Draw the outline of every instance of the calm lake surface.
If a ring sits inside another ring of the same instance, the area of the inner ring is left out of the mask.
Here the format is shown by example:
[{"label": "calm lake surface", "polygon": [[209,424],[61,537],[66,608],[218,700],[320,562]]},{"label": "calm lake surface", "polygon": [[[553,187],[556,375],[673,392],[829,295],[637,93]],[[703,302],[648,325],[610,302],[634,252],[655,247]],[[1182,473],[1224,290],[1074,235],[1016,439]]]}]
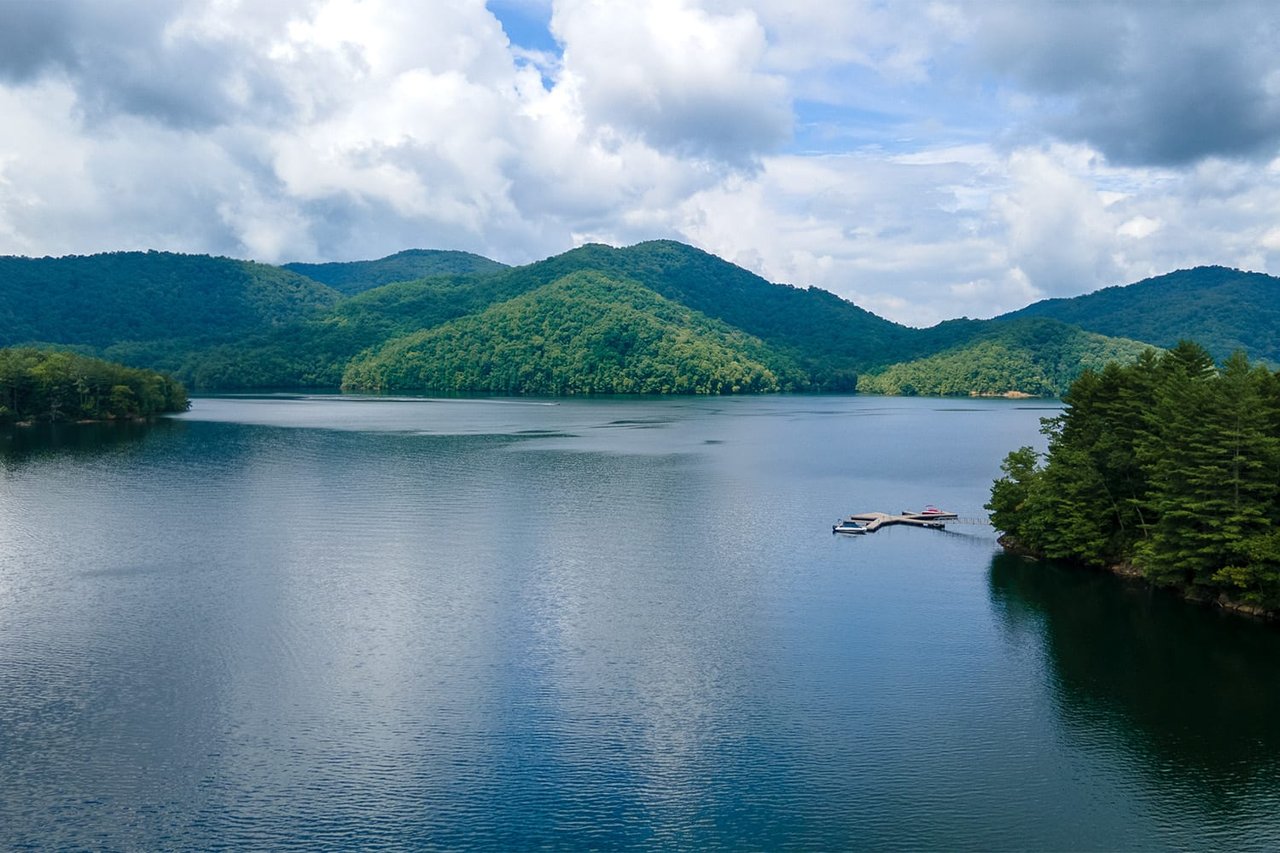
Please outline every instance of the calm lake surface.
[{"label": "calm lake surface", "polygon": [[189,415],[157,423],[0,432],[0,847],[120,849],[441,848],[1280,849],[1280,630],[1150,593],[1113,578],[1002,556],[989,526],[955,525],[945,532],[893,527],[864,537],[833,537],[830,524],[850,512],[939,506],[977,518],[1006,451],[1041,441],[1037,419],[1054,412],[1039,402],[823,397],[535,402],[280,397],[197,399]]}]

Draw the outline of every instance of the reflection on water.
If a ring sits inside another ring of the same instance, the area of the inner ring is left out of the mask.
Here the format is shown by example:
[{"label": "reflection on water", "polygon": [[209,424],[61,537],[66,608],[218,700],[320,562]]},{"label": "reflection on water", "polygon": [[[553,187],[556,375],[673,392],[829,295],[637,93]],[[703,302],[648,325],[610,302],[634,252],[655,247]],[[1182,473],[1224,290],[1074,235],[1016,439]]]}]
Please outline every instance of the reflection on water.
[{"label": "reflection on water", "polygon": [[84,424],[44,423],[21,427],[0,425],[0,469],[16,467],[39,457],[66,456],[89,458],[132,444],[155,434],[182,430],[186,427],[183,422],[166,418],[149,421],[130,420]]},{"label": "reflection on water", "polygon": [[1280,842],[1280,796],[1276,784],[1280,776],[1280,633],[1274,626],[1188,604],[1173,595],[1104,573],[1077,569],[1000,554],[991,561],[990,578],[992,598],[1010,643],[1034,645],[1044,653],[1056,711],[1077,737],[1087,742],[1113,741],[1128,752],[1132,763],[1172,809],[1200,809],[1234,821],[1236,838]]},{"label": "reflection on water", "polygon": [[271,397],[197,402],[189,415],[143,429],[91,430],[4,450],[0,487],[0,848],[435,848],[1070,849],[1238,846],[1275,839],[1275,698],[1276,648],[1265,629],[1165,605],[1098,576],[1036,573],[998,557],[991,529],[975,524],[944,533],[895,527],[857,539],[831,536],[831,520],[851,512],[933,504],[976,516],[1006,451],[1036,438],[1039,413],[1001,401],[955,402],[838,397],[535,403]]}]

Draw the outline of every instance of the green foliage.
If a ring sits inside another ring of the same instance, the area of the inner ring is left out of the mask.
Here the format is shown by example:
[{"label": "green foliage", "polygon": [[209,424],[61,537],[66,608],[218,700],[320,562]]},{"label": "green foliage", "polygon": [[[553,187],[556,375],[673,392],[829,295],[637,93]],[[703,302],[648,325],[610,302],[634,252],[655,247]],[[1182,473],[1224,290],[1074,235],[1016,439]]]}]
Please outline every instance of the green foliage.
[{"label": "green foliage", "polygon": [[1216,266],[1183,270],[1124,286],[1108,288],[1075,298],[1046,300],[1005,316],[1012,317],[1049,317],[1101,334],[1142,340],[1167,349],[1182,339],[1197,339],[1215,359],[1224,359],[1236,350],[1243,350],[1249,357],[1280,365],[1280,278]]},{"label": "green foliage", "polygon": [[503,264],[471,253],[456,251],[410,249],[378,260],[337,263],[288,263],[283,268],[329,286],[343,294],[352,295],[391,283],[412,281],[435,276],[448,275],[452,276],[499,272],[507,267]]},{"label": "green foliage", "polygon": [[64,351],[41,350],[30,348],[0,349],[0,422],[84,420],[98,420],[149,416],[162,413],[184,411],[189,407],[184,387],[171,378],[151,371],[126,367]]},{"label": "green foliage", "polygon": [[482,392],[553,395],[591,393],[719,394],[775,391],[803,386],[804,375],[785,357],[758,340],[699,315],[632,282],[615,281],[597,273],[579,272],[483,311],[429,330],[394,339],[375,353],[353,362],[344,375],[343,389],[367,391]]},{"label": "green foliage", "polygon": [[81,257],[41,258],[0,257],[0,346],[36,341],[101,348],[120,347],[119,354],[130,357],[141,352],[147,365],[171,361],[201,344],[230,340],[287,323],[333,306],[340,297],[333,290],[296,274],[266,265],[229,259],[155,252],[124,252]]},{"label": "green foliage", "polygon": [[578,271],[594,271],[611,278],[635,282],[674,302],[764,341],[776,351],[784,352],[805,369],[815,390],[854,390],[858,373],[870,366],[885,364],[886,353],[922,353],[931,350],[921,332],[884,320],[824,290],[773,284],[742,268],[701,250],[673,241],[652,241],[618,249],[596,244],[586,245],[546,260],[500,273],[487,285],[494,297],[509,298],[531,291]]},{"label": "green foliage", "polygon": [[[272,267],[227,259],[159,253],[123,253],[55,259],[0,258],[0,345],[39,342],[140,367],[165,370],[198,389],[338,387],[349,367],[400,338],[468,318],[576,273],[594,273],[634,284],[767,348],[769,365],[786,363],[784,386],[829,391],[865,390],[905,394],[1060,394],[1083,368],[1133,357],[1140,345],[1083,333],[1049,320],[947,321],[929,329],[909,328],[884,320],[826,291],[774,284],[715,256],[673,241],[654,241],[619,249],[592,244],[522,267],[508,268],[468,253],[415,250],[368,262]],[[300,270],[356,295],[343,298],[339,292],[289,270]]]},{"label": "green foliage", "polygon": [[431,328],[482,310],[511,296],[507,281],[490,276],[440,276],[433,278],[382,286],[342,301],[328,314],[276,328],[233,344],[217,346],[187,355],[175,372],[182,378],[201,389],[258,388],[339,387],[348,364],[364,351],[381,346],[392,338]]},{"label": "green foliage", "polygon": [[1111,360],[1131,361],[1148,348],[1145,344],[1093,334],[1052,320],[1029,319],[969,325],[961,331],[972,336],[969,341],[928,357],[893,365],[881,371],[861,376],[859,382],[860,391],[898,395],[957,395],[1017,393],[1038,396],[1060,396],[1084,369],[1100,369]]},{"label": "green foliage", "polygon": [[1023,545],[1048,556],[1096,564],[1135,563],[1155,583],[1219,593],[1226,590],[1269,609],[1280,609],[1280,379],[1263,366],[1251,366],[1243,353],[1234,354],[1219,370],[1203,347],[1185,342],[1158,356],[1151,350],[1129,366],[1110,364],[1100,372],[1085,371],[1064,397],[1065,414],[1044,423],[1051,442],[1042,468],[1026,447],[1009,455],[989,502],[993,523]]}]

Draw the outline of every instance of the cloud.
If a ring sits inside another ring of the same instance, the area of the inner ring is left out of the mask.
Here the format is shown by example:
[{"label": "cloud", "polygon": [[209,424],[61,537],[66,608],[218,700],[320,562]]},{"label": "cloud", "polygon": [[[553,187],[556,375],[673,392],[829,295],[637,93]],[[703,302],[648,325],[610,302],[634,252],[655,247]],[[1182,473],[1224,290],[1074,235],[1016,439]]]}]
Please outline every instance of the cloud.
[{"label": "cloud", "polygon": [[970,4],[975,60],[1019,91],[1042,99],[1032,120],[1058,137],[1090,144],[1114,162],[1132,165],[1187,165],[1209,157],[1270,158],[1280,146],[1280,56],[1275,41],[1280,12],[1273,4],[1243,2],[1226,4],[1142,4],[1029,2],[1016,4]]},{"label": "cloud", "polygon": [[0,7],[0,253],[51,254],[146,248],[218,253],[269,261],[370,259],[412,246],[467,249],[515,264],[545,257],[590,239],[622,244],[660,237],[684,239],[781,282],[822,286],[899,321],[921,325],[959,315],[990,316],[1047,295],[1068,295],[1204,262],[1280,272],[1280,170],[1271,107],[1280,87],[1280,60],[1270,48],[1277,14],[1262,6],[1016,4],[663,0],[638,5],[572,0],[502,0],[502,14],[526,27],[520,47],[482,0],[283,0],[265,5],[239,0],[11,0]]},{"label": "cloud", "polygon": [[790,134],[791,115],[785,79],[759,70],[767,47],[764,30],[750,10],[716,15],[683,0],[656,0],[646,3],[612,3],[605,0],[567,0],[556,5],[550,28],[564,46],[564,83],[575,90],[587,121],[635,135],[659,150],[742,166],[782,144]]},{"label": "cloud", "polygon": [[10,0],[0,12],[3,24],[0,28],[0,79],[10,83],[22,83],[32,79],[52,66],[67,63],[73,56],[70,35],[72,20],[70,4],[53,0]]}]

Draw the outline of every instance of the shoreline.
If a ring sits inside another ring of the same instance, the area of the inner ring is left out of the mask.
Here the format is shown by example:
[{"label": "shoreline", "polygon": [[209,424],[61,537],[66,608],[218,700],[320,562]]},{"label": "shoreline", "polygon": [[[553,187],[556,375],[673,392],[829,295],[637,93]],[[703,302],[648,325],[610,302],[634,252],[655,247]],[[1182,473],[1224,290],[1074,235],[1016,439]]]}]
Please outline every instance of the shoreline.
[{"label": "shoreline", "polygon": [[[1157,585],[1148,580],[1140,568],[1131,563],[1122,563],[1100,566],[1065,560],[1054,560],[1059,563],[1076,569],[1108,573],[1129,581],[1142,584],[1151,589],[1166,590],[1190,604],[1219,609],[1241,616],[1270,623],[1280,623],[1280,610],[1271,610],[1233,598],[1224,591],[1214,595],[1190,587]],[[1006,552],[1034,561],[1050,559],[1024,545],[1011,535],[1002,533],[996,540]]]}]

